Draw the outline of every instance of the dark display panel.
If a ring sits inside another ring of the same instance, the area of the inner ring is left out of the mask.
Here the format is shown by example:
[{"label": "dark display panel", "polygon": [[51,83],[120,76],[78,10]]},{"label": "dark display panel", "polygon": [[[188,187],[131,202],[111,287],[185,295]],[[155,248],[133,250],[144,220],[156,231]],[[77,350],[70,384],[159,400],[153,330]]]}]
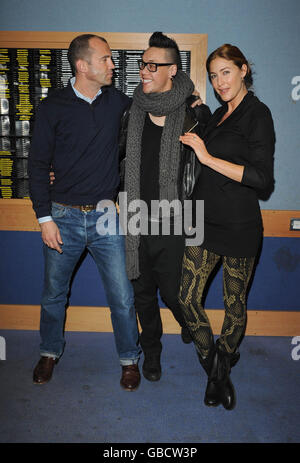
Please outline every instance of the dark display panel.
[{"label": "dark display panel", "polygon": [[[30,144],[34,123],[35,112],[40,101],[44,98],[54,89],[66,86],[72,74],[68,61],[66,49],[28,49],[0,48],[0,198],[29,198],[28,179],[28,159]],[[113,59],[115,64],[114,86],[131,97],[140,80],[137,60],[141,58],[143,50],[112,50]],[[190,51],[181,51],[182,69],[190,75]]]}]

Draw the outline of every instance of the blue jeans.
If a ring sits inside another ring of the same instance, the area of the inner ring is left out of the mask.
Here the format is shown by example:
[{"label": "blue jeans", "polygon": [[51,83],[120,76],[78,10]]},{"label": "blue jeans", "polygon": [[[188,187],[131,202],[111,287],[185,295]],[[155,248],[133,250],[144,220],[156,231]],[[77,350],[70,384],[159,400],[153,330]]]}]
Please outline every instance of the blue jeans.
[{"label": "blue jeans", "polygon": [[[45,277],[41,308],[40,332],[41,338],[40,353],[45,356],[60,357],[63,352],[65,343],[64,336],[64,328],[65,312],[71,277],[83,251],[87,248],[94,260],[100,273],[111,313],[111,318],[117,351],[119,356],[121,365],[130,365],[138,362],[140,351],[138,344],[138,331],[134,303],[133,289],[127,277],[125,265],[125,259],[124,236],[119,234],[119,225],[118,216],[115,212],[109,216],[105,213],[94,210],[90,212],[82,212],[77,209],[52,203],[52,216],[60,231],[63,243],[62,248],[62,254],[44,245],[45,269]],[[109,233],[105,235],[99,234],[96,228],[97,221],[105,216],[109,218]]]}]

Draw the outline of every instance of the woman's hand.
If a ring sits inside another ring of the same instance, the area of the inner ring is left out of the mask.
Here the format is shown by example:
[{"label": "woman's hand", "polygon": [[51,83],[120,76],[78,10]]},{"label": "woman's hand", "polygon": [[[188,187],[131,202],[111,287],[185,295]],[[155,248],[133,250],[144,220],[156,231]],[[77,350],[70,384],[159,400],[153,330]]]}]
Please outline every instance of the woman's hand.
[{"label": "woman's hand", "polygon": [[229,178],[238,182],[242,181],[244,169],[244,166],[235,164],[219,158],[213,156],[209,154],[203,141],[199,136],[193,133],[186,133],[178,138],[182,143],[186,144],[191,147],[194,151],[197,157],[202,164],[207,166],[219,173]]},{"label": "woman's hand", "polygon": [[206,165],[212,157],[208,152],[206,149],[205,144],[201,138],[197,135],[194,133],[185,133],[184,135],[180,136],[179,140],[183,143],[191,147],[194,151],[196,155],[201,163]]}]

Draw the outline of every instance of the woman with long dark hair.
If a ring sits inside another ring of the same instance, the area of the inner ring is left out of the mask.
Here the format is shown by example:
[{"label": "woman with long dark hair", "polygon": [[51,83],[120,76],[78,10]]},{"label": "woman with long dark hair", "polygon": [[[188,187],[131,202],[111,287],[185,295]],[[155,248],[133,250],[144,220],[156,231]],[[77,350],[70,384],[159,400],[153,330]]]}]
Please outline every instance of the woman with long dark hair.
[{"label": "woman with long dark hair", "polygon": [[[179,298],[186,322],[192,336],[200,362],[209,377],[204,401],[207,406],[216,406],[222,403],[225,408],[230,410],[236,405],[235,391],[229,375],[232,367],[239,359],[238,347],[245,331],[246,323],[246,295],[249,282],[253,272],[255,260],[261,244],[263,228],[258,198],[261,192],[273,186],[273,159],[275,138],[272,117],[268,107],[259,100],[249,89],[252,84],[252,74],[250,66],[242,52],[235,46],[225,44],[210,54],[207,60],[207,68],[209,79],[218,98],[222,100],[222,106],[216,110],[207,126],[203,139],[194,134],[188,133],[180,137],[181,141],[193,148],[202,166],[202,172],[194,191],[194,199],[204,200],[204,240],[201,246],[192,246],[186,247],[183,263],[183,268]],[[220,260],[223,265],[223,289],[225,316],[220,336],[215,345],[211,326],[202,304],[202,297],[209,277]]]}]

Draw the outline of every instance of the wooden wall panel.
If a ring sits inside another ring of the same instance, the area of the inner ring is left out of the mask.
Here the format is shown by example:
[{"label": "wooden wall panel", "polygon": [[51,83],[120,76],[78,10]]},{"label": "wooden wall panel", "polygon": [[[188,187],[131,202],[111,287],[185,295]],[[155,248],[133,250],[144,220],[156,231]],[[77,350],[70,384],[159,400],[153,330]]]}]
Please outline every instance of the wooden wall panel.
[{"label": "wooden wall panel", "polygon": [[[248,319],[246,335],[259,336],[295,336],[300,335],[300,312],[294,311],[262,311],[248,310]],[[109,309],[106,307],[94,307],[72,306],[67,309],[66,331],[105,332],[112,332],[112,328]],[[0,329],[29,330],[39,330],[40,307],[36,305],[0,305]],[[180,328],[169,309],[161,309],[161,315],[164,329],[164,333],[173,334],[180,334]],[[206,311],[215,334],[220,334],[224,315],[224,310],[219,310],[207,309]]]},{"label": "wooden wall panel", "polygon": [[[21,231],[39,231],[39,225],[35,217],[32,207],[31,201],[27,199],[0,199],[0,230]],[[300,218],[300,210],[263,210],[262,214],[264,226],[264,236],[269,237],[300,237],[300,231],[290,231],[290,219],[295,218]]]},{"label": "wooden wall panel", "polygon": [[22,199],[0,199],[0,230],[17,231],[39,231],[40,229],[39,225],[34,212],[32,208],[32,204],[30,200]]},{"label": "wooden wall panel", "polygon": [[300,237],[300,230],[290,230],[290,223],[291,219],[296,218],[300,219],[300,210],[263,210],[262,212],[264,228],[265,232],[265,236],[276,237]]}]

